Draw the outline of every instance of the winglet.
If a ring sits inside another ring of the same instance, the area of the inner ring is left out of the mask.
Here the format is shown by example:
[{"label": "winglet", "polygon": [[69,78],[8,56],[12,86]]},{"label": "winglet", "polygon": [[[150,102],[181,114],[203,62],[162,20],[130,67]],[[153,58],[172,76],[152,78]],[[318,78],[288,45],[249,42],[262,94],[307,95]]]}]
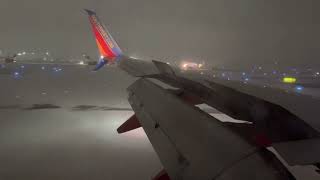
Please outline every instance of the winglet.
[{"label": "winglet", "polygon": [[[120,48],[109,32],[107,30],[94,11],[86,9],[84,9],[87,13],[89,15],[89,19],[92,29],[96,42],[98,48],[100,53],[101,58],[100,59],[98,63],[98,65],[102,65],[102,66],[98,66],[94,69],[98,69],[102,67],[104,65],[110,62],[114,62],[118,57],[122,56],[122,52]],[[102,63],[102,61],[103,60],[106,62]]]},{"label": "winglet", "polygon": [[100,58],[93,71],[97,71],[101,68],[106,64],[107,64],[107,61],[105,59],[101,58]]},{"label": "winglet", "polygon": [[89,17],[91,15],[97,14],[93,11],[88,9],[83,9],[88,13]]}]

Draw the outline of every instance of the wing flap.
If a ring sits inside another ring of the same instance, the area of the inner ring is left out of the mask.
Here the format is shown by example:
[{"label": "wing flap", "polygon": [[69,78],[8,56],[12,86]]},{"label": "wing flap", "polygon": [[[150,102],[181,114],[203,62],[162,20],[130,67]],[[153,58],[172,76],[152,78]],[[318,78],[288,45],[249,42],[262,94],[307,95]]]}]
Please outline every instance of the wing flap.
[{"label": "wing flap", "polygon": [[124,123],[117,129],[117,132],[120,134],[136,129],[141,127],[141,126],[135,114],[133,115]]},{"label": "wing flap", "polygon": [[[212,117],[181,99],[168,91],[146,79],[140,79],[128,88],[129,94],[129,101],[148,137],[171,179],[183,179],[187,180],[196,179],[223,179],[224,176],[231,177],[226,179],[232,179],[239,177],[246,179],[251,179],[256,176],[250,168],[244,168],[248,165],[257,167],[264,176],[258,179],[284,179],[288,175],[277,168],[274,162],[278,162],[275,157],[265,158],[261,153],[261,149],[250,143],[221,122]],[[236,166],[238,168],[229,168]]]}]

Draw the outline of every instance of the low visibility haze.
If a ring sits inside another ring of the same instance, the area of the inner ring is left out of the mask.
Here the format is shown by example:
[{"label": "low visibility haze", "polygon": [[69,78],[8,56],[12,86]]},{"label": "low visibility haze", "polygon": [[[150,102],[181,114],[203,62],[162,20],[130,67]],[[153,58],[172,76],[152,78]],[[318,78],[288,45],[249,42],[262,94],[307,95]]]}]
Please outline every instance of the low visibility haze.
[{"label": "low visibility haze", "polygon": [[177,0],[173,1],[169,0],[156,1],[144,0],[119,0],[115,1],[107,0],[52,1],[44,0],[31,0],[27,1],[9,0],[1,0],[0,5],[0,20],[1,24],[0,35],[0,49],[7,52],[13,52],[21,50],[31,50],[36,48],[47,49],[57,57],[65,57],[76,56],[81,53],[87,53],[92,56],[98,57],[98,55],[86,16],[81,9],[86,8],[95,10],[124,51],[128,54],[144,58],[178,60],[185,57],[204,60],[213,65],[221,65],[225,64],[233,66],[242,65],[250,65],[254,63],[269,64],[278,61],[283,65],[312,64],[317,64],[320,54],[320,11],[319,13],[320,2],[316,0],[308,0],[304,1],[296,0],[259,0],[255,1],[249,0],[234,1],[228,0]]},{"label": "low visibility haze", "polygon": [[[258,65],[251,71],[237,71],[229,73],[217,68],[207,74],[199,71],[199,77],[220,78],[229,82],[233,78],[244,82],[242,87],[252,82],[261,82],[265,89],[274,84],[290,85],[290,92],[313,100],[319,98],[319,70],[315,68],[300,69],[292,68],[288,74],[293,72],[298,78],[308,76],[303,86],[299,84],[284,84],[279,78],[287,75],[285,71],[266,71],[263,65],[290,66],[302,65],[312,67],[319,65],[320,51],[320,0],[152,0],[26,0],[0,0],[0,56],[12,55],[12,57],[4,58],[0,70],[0,179],[12,180],[21,179],[75,179],[79,180],[122,179],[150,179],[163,169],[162,164],[142,128],[119,135],[116,129],[134,114],[127,99],[128,95],[126,89],[137,79],[113,66],[108,66],[97,72],[92,72],[94,66],[88,65],[76,58],[87,54],[95,60],[99,55],[84,8],[95,10],[126,55],[144,59],[154,59],[169,62],[184,60],[205,61],[204,69],[209,65],[223,65],[237,68]],[[314,167],[296,166],[288,168],[299,179],[319,179]],[[28,58],[40,63],[30,64],[22,62]],[[34,54],[44,56],[40,61],[30,56]],[[58,64],[61,59],[73,64]],[[15,59],[13,55],[18,52],[23,52]],[[264,85],[262,79],[271,80]],[[200,64],[193,63],[200,69]]]}]

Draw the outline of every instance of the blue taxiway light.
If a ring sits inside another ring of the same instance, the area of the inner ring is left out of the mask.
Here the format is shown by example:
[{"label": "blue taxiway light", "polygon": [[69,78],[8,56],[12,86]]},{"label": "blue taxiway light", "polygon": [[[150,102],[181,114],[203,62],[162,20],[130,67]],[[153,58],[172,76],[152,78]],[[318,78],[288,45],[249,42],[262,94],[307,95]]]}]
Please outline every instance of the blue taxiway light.
[{"label": "blue taxiway light", "polygon": [[297,86],[296,85],[295,90],[299,92],[303,91],[304,87],[302,86]]},{"label": "blue taxiway light", "polygon": [[13,78],[18,79],[22,77],[22,76],[20,72],[15,71],[13,74]]}]

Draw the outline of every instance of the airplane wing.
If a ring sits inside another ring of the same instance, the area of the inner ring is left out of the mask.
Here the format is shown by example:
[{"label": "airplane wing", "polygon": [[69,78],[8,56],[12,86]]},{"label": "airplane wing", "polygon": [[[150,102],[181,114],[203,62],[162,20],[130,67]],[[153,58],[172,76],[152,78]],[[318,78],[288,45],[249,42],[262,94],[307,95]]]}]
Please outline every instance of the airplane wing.
[{"label": "airplane wing", "polygon": [[[296,99],[296,95],[284,94],[276,89],[268,88],[244,87],[231,82],[226,83],[217,80],[213,81],[183,72],[165,63],[157,61],[142,61],[125,56],[111,35],[93,11],[87,10],[101,58],[95,69],[97,70],[106,64],[116,63],[118,67],[133,76],[140,78],[128,88],[129,96],[129,101],[135,113],[132,117],[117,129],[120,134],[141,127],[143,128],[163,164],[165,171],[161,171],[154,179],[267,179],[294,179],[293,177],[274,155],[266,147],[274,146],[290,165],[303,165],[308,164],[319,165],[320,157],[316,152],[320,152],[319,141],[319,123],[316,119],[316,110],[301,111],[302,106],[289,106],[294,100],[279,102],[280,97]],[[195,106],[200,104],[206,104],[237,120],[242,120],[249,123],[239,124],[219,121]],[[306,150],[301,146],[308,147],[310,153],[307,155],[299,150]],[[255,167],[258,174],[246,167]],[[316,101],[309,101],[313,103],[320,104]],[[303,96],[299,100],[303,101]]]},{"label": "airplane wing", "polygon": [[[274,155],[265,149],[258,146],[242,137],[242,134],[225,124],[203,112],[191,104],[182,100],[176,95],[147,79],[142,78],[128,88],[129,96],[129,101],[141,126],[143,127],[148,137],[159,157],[168,175],[172,179],[188,179],[192,180],[197,179],[279,179],[294,179],[286,169]],[[257,167],[256,172],[252,172],[249,166],[253,166]]]}]

